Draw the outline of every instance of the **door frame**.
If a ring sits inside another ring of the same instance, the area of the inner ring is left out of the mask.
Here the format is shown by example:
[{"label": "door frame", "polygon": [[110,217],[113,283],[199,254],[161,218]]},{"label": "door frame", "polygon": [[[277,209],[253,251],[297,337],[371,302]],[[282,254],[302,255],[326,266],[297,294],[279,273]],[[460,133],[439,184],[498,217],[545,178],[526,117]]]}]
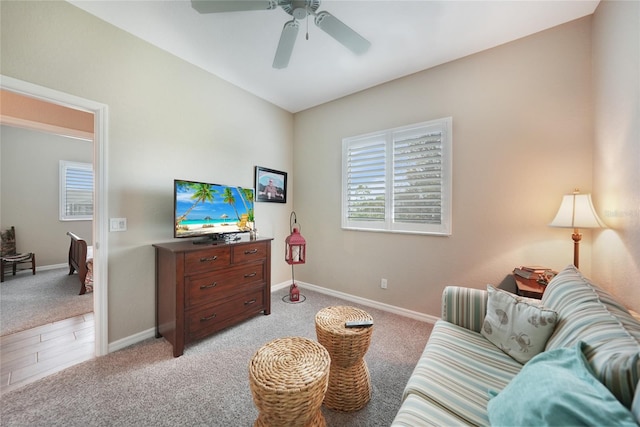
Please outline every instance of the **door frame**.
[{"label": "door frame", "polygon": [[94,175],[94,212],[92,228],[93,229],[94,281],[93,301],[95,324],[95,356],[102,356],[108,354],[108,244],[107,223],[108,211],[107,207],[108,169],[107,149],[108,143],[108,105],[6,76],[0,74],[0,88],[36,99],[78,110],[94,113],[94,130],[93,153]]}]

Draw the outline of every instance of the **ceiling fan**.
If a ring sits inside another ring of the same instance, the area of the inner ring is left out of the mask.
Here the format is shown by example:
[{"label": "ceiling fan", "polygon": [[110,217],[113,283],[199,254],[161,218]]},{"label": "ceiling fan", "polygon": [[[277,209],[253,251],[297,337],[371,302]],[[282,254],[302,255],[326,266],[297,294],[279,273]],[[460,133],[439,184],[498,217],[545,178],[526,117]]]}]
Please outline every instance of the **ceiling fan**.
[{"label": "ceiling fan", "polygon": [[293,17],[293,20],[286,22],[283,28],[273,63],[273,68],[280,69],[287,67],[291,56],[299,28],[298,21],[306,18],[310,15],[315,17],[314,22],[322,30],[356,54],[363,54],[370,48],[370,42],[327,11],[316,12],[320,5],[320,0],[191,0],[192,7],[200,13],[218,13],[260,10],[272,10],[280,7],[286,12]]}]

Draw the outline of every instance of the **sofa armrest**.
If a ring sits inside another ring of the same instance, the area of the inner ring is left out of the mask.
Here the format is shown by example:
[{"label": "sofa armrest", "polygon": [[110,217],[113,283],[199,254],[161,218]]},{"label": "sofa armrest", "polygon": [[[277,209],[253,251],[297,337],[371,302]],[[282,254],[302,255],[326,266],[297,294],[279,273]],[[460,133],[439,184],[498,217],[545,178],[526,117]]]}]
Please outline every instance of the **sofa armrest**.
[{"label": "sofa armrest", "polygon": [[476,332],[480,332],[486,314],[487,296],[487,291],[483,290],[463,287],[452,286],[448,286],[443,290],[442,301],[442,319],[449,322]]}]

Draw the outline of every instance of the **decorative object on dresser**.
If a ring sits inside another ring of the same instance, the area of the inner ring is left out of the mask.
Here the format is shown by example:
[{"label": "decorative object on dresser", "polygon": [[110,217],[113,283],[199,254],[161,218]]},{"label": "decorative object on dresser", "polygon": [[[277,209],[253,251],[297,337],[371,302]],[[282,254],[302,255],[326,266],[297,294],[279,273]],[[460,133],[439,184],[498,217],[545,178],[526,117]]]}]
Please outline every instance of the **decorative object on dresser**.
[{"label": "decorative object on dresser", "polygon": [[572,194],[564,195],[559,209],[554,219],[549,225],[553,227],[570,228],[574,229],[572,236],[574,243],[574,258],[573,265],[579,269],[579,244],[583,236],[579,231],[580,228],[604,228],[606,226],[598,216],[593,206],[590,194],[580,194],[579,189],[575,189]]},{"label": "decorative object on dresser", "polygon": [[271,308],[270,268],[271,264],[271,238],[259,238],[255,240],[245,240],[204,246],[195,244],[191,241],[185,241],[154,244],[156,255],[156,337],[163,337],[172,344],[174,357],[182,356],[185,345],[249,318],[259,313],[270,314]]}]

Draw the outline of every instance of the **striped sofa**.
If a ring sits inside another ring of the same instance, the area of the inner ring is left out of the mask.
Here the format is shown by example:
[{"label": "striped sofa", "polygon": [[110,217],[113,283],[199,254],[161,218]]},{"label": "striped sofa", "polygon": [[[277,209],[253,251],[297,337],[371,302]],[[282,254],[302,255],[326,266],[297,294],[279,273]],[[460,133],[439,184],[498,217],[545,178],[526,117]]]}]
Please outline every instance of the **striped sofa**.
[{"label": "striped sofa", "polygon": [[[500,392],[524,367],[491,343],[480,333],[486,311],[487,291],[476,289],[449,286],[443,291],[442,317],[435,325],[426,347],[405,388],[402,405],[391,426],[417,426],[490,425],[487,407],[490,398],[489,390]],[[638,417],[640,398],[633,395],[639,386],[640,368],[640,322],[609,294],[584,277],[574,266],[568,266],[549,283],[541,301],[542,305],[558,312],[558,320],[553,333],[547,342],[544,352],[563,347],[573,347],[580,341],[586,343],[584,355],[596,376],[627,409],[632,409]]]}]

